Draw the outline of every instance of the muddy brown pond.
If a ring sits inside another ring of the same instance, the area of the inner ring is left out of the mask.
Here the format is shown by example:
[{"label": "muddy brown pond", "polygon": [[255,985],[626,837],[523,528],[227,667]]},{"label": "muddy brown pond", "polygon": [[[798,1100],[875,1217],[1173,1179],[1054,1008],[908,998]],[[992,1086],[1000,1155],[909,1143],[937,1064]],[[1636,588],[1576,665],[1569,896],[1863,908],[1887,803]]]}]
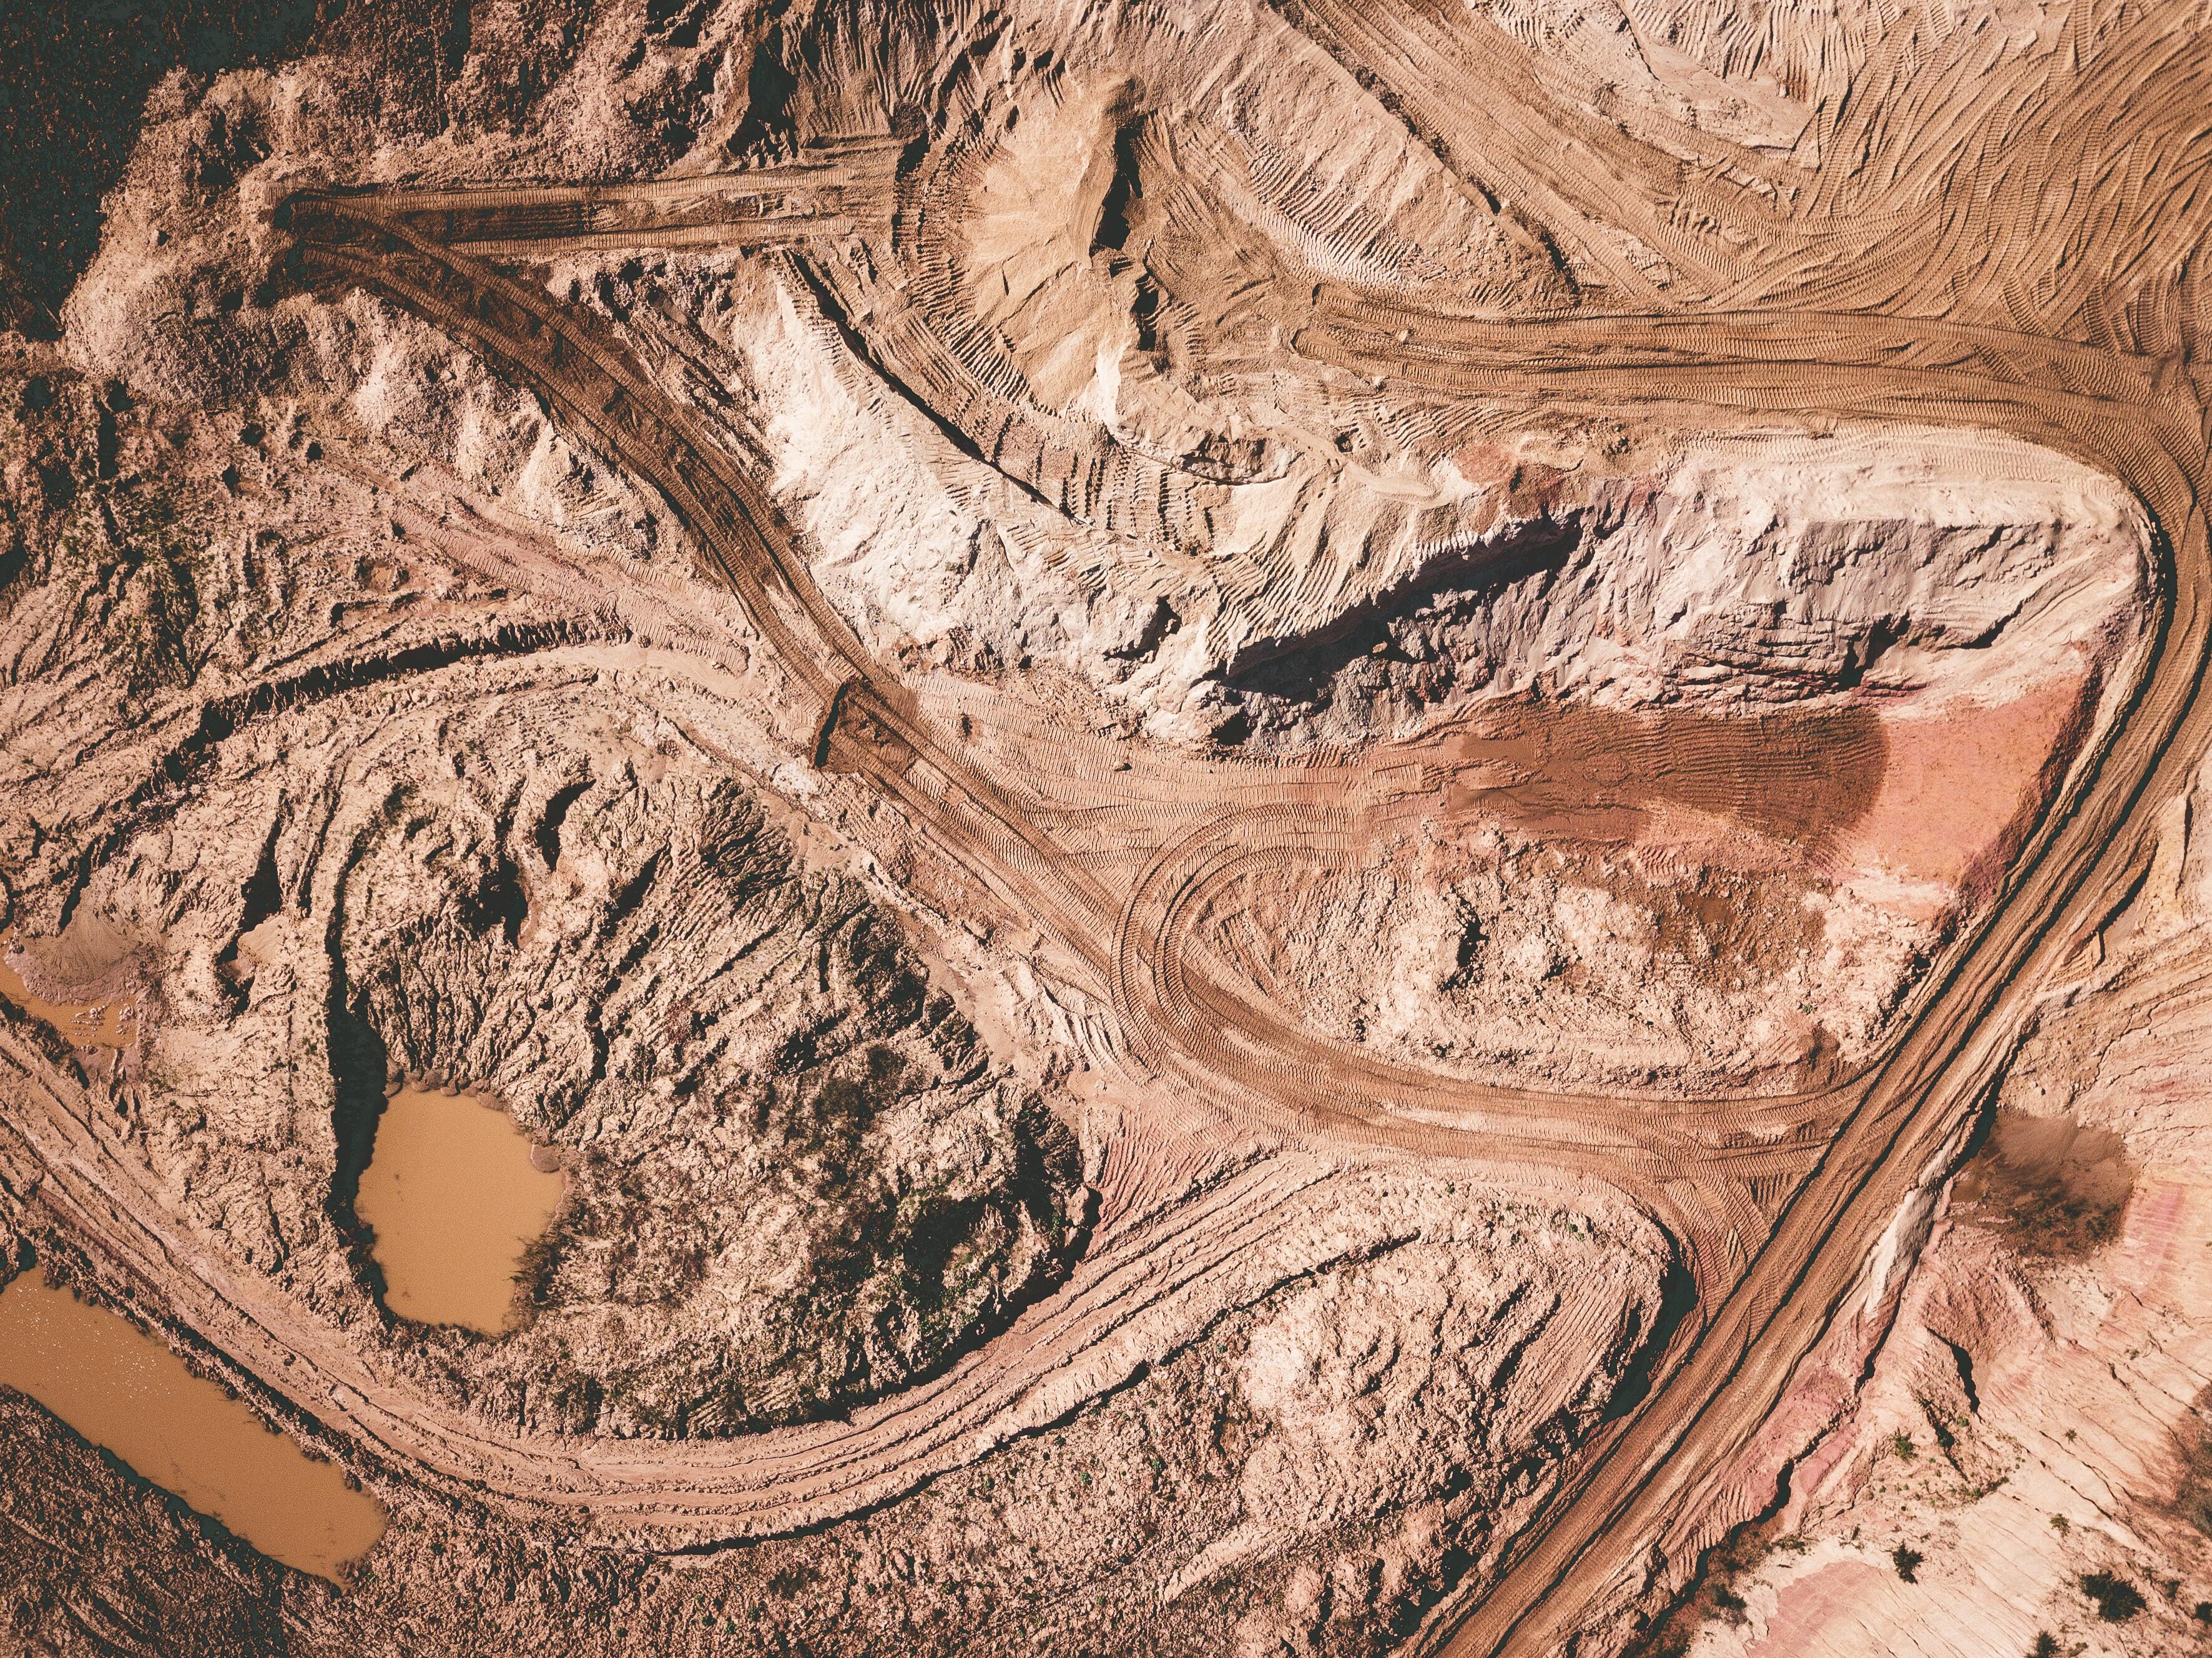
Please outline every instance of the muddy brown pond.
[{"label": "muddy brown pond", "polygon": [[135,1033],[136,1022],[127,999],[118,998],[98,1003],[66,1003],[47,1001],[31,993],[19,972],[8,963],[7,956],[16,942],[12,930],[0,930],[0,997],[48,1024],[70,1040],[78,1045],[117,1047],[128,1046]]},{"label": "muddy brown pond", "polygon": [[31,1396],[86,1438],[107,1448],[137,1473],[219,1521],[265,1555],[292,1567],[337,1580],[342,1567],[371,1548],[386,1529],[386,1512],[373,1496],[349,1487],[338,1466],[312,1459],[215,1381],[195,1375],[166,1346],[122,1317],[27,1272],[0,1290],[0,1383]]},{"label": "muddy brown pond", "polygon": [[504,1330],[511,1319],[515,1276],[528,1245],[544,1233],[562,1200],[563,1177],[535,1166],[531,1142],[495,1099],[408,1086],[387,1100],[377,1125],[370,1163],[360,1179],[354,1210],[374,1232],[372,1252],[386,1283],[385,1303],[392,1313],[416,1322],[456,1325],[490,1335]]}]

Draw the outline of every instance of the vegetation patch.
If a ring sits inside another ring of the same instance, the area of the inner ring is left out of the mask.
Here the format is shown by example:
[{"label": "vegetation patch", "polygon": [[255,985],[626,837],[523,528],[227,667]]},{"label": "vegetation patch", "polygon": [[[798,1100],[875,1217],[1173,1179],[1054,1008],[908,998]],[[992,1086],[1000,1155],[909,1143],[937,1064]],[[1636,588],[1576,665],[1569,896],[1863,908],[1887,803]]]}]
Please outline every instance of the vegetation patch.
[{"label": "vegetation patch", "polygon": [[2180,1470],[2174,1501],[2174,1511],[2207,1537],[2212,1537],[2212,1388],[2198,1394],[2193,1412],[2177,1432],[2178,1460]]},{"label": "vegetation patch", "polygon": [[1706,1556],[1698,1578],[1680,1601],[1651,1624],[1625,1652],[1622,1658],[1684,1658],[1700,1625],[1717,1620],[1739,1628],[1748,1620],[1748,1606],[1741,1588],[1764,1562],[1776,1553],[1802,1554],[1808,1545],[1803,1537],[1781,1531],[1778,1521],[1770,1519],[1740,1528]]}]

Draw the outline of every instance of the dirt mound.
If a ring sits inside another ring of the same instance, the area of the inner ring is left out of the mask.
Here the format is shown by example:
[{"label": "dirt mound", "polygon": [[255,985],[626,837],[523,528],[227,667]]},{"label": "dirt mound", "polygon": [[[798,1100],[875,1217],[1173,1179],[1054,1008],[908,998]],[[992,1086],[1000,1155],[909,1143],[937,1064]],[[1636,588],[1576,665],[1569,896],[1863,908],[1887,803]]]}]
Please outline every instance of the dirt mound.
[{"label": "dirt mound", "polygon": [[[160,1644],[142,1584],[224,1577],[182,1639],[336,1650],[1553,1654],[1620,1650],[1712,1560],[1706,1646],[1828,1630],[1844,1604],[1899,1650],[2023,1650],[2148,1584],[2112,1638],[2142,1645],[2179,1627],[2172,1436],[2208,1364],[2196,1342],[2194,826],[2212,589],[2204,493],[2203,34],[2166,7],[1213,4],[385,1],[313,19],[248,66],[156,83],[52,345],[0,342],[1,1242],[58,1259],[376,1491],[395,1522],[343,1591],[280,1582],[152,1496],[133,1521],[50,1423],[31,1506],[99,1505],[96,1642]],[[568,1186],[507,1331],[411,1325],[385,1305],[354,1200],[386,1090],[402,1076],[498,1100]],[[65,1541],[16,1549],[39,1590],[0,1612],[27,1640],[76,1643]],[[2026,1561],[2014,1601],[1961,1618],[1981,1558]],[[1806,1546],[1760,1560],[1727,1539],[1780,1504]]]},{"label": "dirt mound", "polygon": [[2136,1176],[2122,1137],[2061,1118],[2040,1118],[2000,1111],[1983,1147],[1960,1173],[1953,1197],[1963,1216],[1995,1228],[2012,1247],[2029,1256],[2072,1258],[2090,1253],[2117,1236]]}]

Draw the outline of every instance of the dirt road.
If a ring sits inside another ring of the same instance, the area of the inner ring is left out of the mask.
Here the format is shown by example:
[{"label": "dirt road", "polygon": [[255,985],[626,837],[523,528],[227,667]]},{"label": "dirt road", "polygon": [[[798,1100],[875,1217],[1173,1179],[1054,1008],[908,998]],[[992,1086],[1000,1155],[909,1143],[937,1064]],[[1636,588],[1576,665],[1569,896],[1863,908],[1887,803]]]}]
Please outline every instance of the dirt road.
[{"label": "dirt road", "polygon": [[[362,1437],[418,1476],[529,1509],[589,1509],[610,1524],[696,1539],[805,1525],[905,1488],[1139,1362],[1145,1320],[1241,1289],[1338,1173],[1290,1157],[1180,1206],[1165,1202],[1184,1119],[1230,1118],[1310,1147],[1468,1160],[1515,1179],[1626,1193],[1675,1234],[1699,1295],[1640,1405],[1589,1448],[1494,1588],[1438,1609],[1422,1649],[1541,1655],[1635,1598],[1653,1549],[1681,1561],[1741,1520],[1717,1495],[1820,1337],[1865,1294],[1865,1263],[1912,1192],[1938,1175],[2034,1003],[2129,889],[2156,809],[2187,788],[2212,739],[2203,676],[2212,635],[2206,387],[2194,361],[2212,305],[2195,258],[2212,204],[2205,121],[2212,43],[2145,15],[2077,9],[2059,50],[1998,76],[1975,35],[1902,23],[1846,101],[1822,107],[1817,167],[1684,131],[1696,168],[1589,115],[1571,78],[1490,25],[1407,4],[1305,0],[1288,15],[1473,183],[1507,196],[1602,285],[1602,302],[1529,315],[1473,314],[1428,289],[1394,296],[1324,285],[1274,321],[1310,374],[1356,375],[1425,395],[1720,421],[1827,418],[2000,430],[2064,452],[2125,482],[2159,527],[2155,637],[2146,672],[1978,922],[1917,990],[1878,1059],[1832,1087],[1787,1096],[1639,1099],[1488,1088],[1384,1062],[1307,1033],[1204,944],[1193,921],[1230,882],[1304,880],[1344,863],[1396,814],[1442,810],[1457,774],[1439,754],[1248,769],[1230,791],[1194,780],[1134,865],[1071,850],[1010,775],[935,720],[827,600],[738,438],[680,398],[594,312],[560,303],[493,262],[624,247],[781,247],[896,391],[1061,510],[1110,518],[1117,479],[1158,462],[1095,452],[1048,422],[1017,441],[1017,418],[936,335],[922,304],[855,306],[850,270],[823,250],[854,240],[896,264],[897,151],[886,137],[760,172],[585,188],[321,192],[288,204],[304,276],[323,290],[361,287],[433,323],[547,399],[565,424],[659,492],[818,716],[789,746],[865,783],[1021,924],[1042,930],[1116,1019],[1158,1113],[1109,1158],[1117,1186],[1095,1246],[1067,1289],[941,1380],[842,1423],[708,1446],[501,1440],[382,1378],[325,1332],[162,1230],[159,1206],[88,1124],[88,1104],[31,1050],[0,1036],[0,1052],[37,1108],[27,1132],[79,1225],[206,1338],[337,1435]],[[1160,482],[1158,517],[1135,527],[1173,539],[1176,490]]]}]

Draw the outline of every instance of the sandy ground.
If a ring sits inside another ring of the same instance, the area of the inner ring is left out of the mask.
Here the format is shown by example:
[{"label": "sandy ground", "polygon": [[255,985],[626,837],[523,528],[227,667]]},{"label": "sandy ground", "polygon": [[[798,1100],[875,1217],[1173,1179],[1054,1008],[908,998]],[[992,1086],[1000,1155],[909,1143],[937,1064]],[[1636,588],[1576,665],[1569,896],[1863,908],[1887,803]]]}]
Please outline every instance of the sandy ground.
[{"label": "sandy ground", "polygon": [[[9,1544],[10,1630],[73,1650],[306,1650],[1294,1651],[1944,1650],[2191,1640],[2198,1543],[2182,1479],[2195,1423],[2192,874],[2208,597],[2197,201],[2206,48],[2168,9],[1950,15],[1350,6],[967,10],[480,3],[430,29],[393,0],[252,67],[161,80],[54,343],[15,342],[3,384],[0,744],[0,1222],[9,1253],[118,1304],[377,1495],[394,1524],[343,1588],[294,1581],[153,1493],[132,1515],[64,1429],[27,1414],[36,1513],[88,1503],[100,1548],[231,1587],[163,1611],[37,1522]],[[403,1077],[497,1097],[566,1182],[505,1328],[410,1320],[356,1211],[386,1098]],[[2002,1108],[2110,1137],[2082,1167],[2029,1151]],[[2021,1228],[2039,1192],[2066,1236]]]}]

